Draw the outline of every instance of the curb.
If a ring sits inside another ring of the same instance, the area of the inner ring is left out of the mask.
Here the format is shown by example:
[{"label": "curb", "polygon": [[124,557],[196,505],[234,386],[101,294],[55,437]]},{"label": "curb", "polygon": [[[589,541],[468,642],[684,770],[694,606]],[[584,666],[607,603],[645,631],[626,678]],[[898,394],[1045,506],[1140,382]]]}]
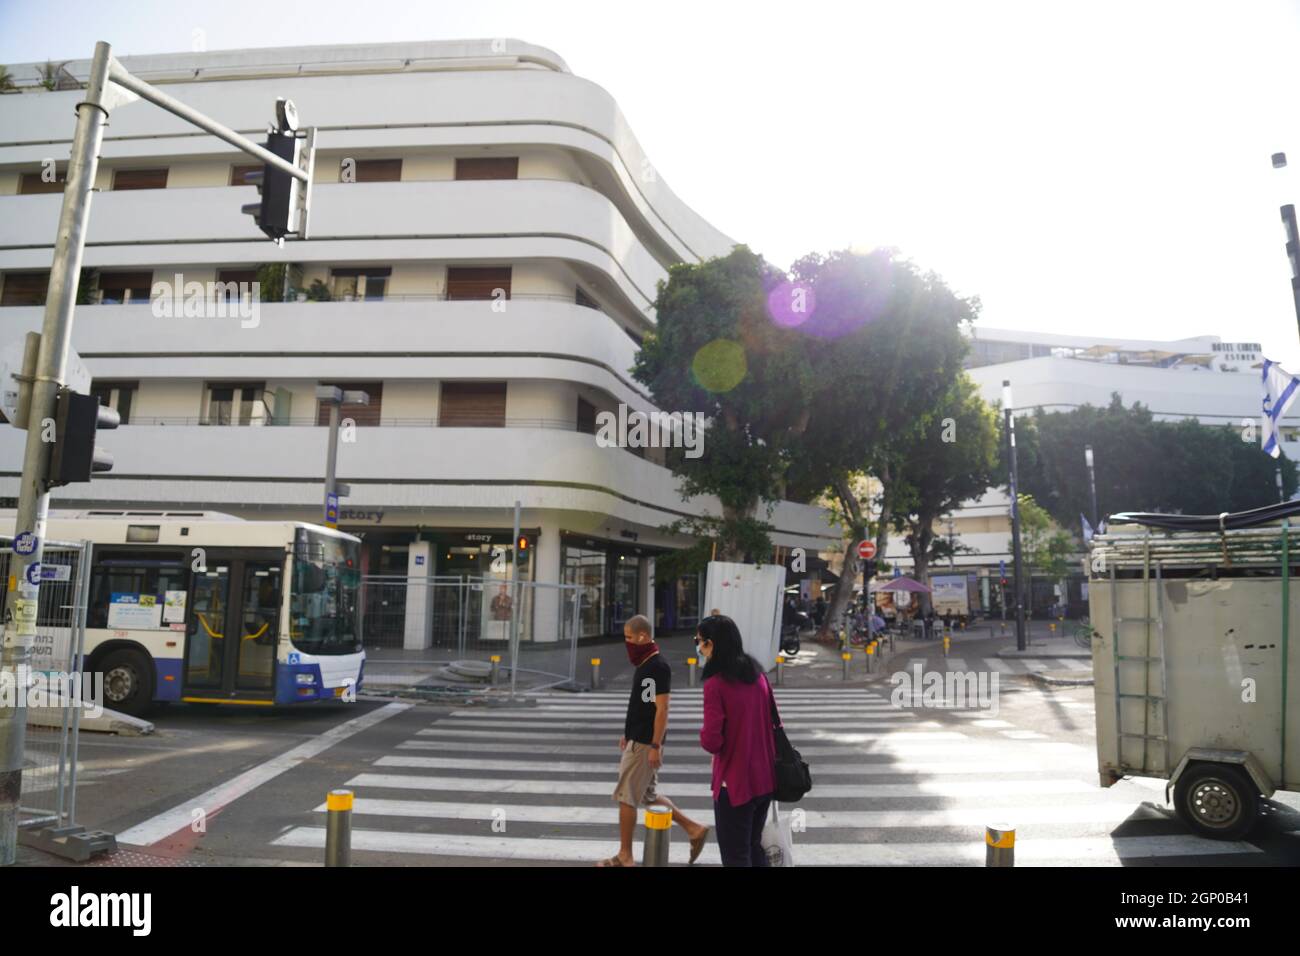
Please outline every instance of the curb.
[{"label": "curb", "polygon": [[1032,681],[1051,686],[1073,687],[1082,686],[1092,686],[1096,683],[1094,678],[1061,678],[1051,677],[1039,672],[1031,672],[1027,675]]}]

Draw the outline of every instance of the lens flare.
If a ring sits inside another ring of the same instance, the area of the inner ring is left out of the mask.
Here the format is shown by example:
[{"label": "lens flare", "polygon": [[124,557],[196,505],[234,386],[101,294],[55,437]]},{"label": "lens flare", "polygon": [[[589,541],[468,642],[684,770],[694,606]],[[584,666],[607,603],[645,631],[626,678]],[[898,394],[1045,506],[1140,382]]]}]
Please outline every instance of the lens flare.
[{"label": "lens flare", "polygon": [[747,362],[744,349],[739,342],[728,339],[717,339],[699,348],[692,361],[692,373],[697,383],[710,392],[719,393],[730,391],[744,379],[747,373]]},{"label": "lens flare", "polygon": [[775,286],[768,295],[767,302],[769,315],[777,325],[786,328],[795,328],[804,325],[814,314],[816,307],[815,291],[809,283],[786,281]]}]

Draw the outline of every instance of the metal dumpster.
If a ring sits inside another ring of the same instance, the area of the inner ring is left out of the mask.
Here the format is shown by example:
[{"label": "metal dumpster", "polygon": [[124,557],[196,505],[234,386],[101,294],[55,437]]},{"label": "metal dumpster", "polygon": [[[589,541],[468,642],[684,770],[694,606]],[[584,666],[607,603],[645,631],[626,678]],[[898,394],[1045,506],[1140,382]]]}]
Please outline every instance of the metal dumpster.
[{"label": "metal dumpster", "polygon": [[1109,786],[1127,774],[1169,780],[1176,812],[1198,835],[1238,840],[1257,823],[1261,800],[1277,790],[1300,790],[1300,659],[1291,646],[1300,627],[1300,521],[1300,502],[1254,511],[1213,517],[1136,515],[1114,515],[1106,533],[1094,538],[1090,555],[1089,596],[1093,638],[1098,766],[1102,786]]}]

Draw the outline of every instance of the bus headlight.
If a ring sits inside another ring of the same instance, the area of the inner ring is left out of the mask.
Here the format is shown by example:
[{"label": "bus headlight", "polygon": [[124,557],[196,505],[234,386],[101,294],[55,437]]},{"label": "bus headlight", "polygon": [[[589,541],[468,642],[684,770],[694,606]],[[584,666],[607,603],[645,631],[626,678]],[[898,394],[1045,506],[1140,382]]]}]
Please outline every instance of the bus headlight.
[{"label": "bus headlight", "polygon": [[307,673],[300,673],[296,675],[296,680],[298,684],[306,684],[310,685],[315,683],[315,678],[313,674]]}]

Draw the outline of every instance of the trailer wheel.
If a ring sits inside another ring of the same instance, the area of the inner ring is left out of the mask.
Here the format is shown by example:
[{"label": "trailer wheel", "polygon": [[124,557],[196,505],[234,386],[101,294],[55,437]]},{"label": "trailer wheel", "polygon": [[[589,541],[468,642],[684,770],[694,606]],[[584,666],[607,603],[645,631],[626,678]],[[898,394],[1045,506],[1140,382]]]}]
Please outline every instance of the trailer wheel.
[{"label": "trailer wheel", "polygon": [[1230,764],[1202,763],[1188,768],[1175,785],[1174,801],[1177,814],[1197,834],[1211,839],[1230,840],[1241,839],[1253,828],[1258,818],[1260,797],[1257,786],[1241,768]]}]

